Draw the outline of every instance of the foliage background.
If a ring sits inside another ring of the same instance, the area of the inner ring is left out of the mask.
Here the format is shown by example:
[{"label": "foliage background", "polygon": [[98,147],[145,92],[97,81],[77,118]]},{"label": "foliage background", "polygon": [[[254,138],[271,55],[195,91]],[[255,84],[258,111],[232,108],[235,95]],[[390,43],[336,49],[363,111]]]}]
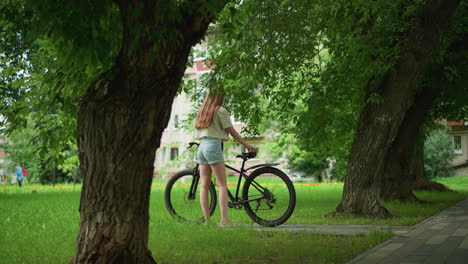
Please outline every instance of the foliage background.
[{"label": "foliage background", "polygon": [[455,154],[453,136],[448,135],[444,129],[439,129],[433,131],[430,135],[425,142],[424,147],[424,165],[427,176],[431,179],[438,177],[444,177],[453,176],[453,172],[450,168],[450,164],[454,158]]}]

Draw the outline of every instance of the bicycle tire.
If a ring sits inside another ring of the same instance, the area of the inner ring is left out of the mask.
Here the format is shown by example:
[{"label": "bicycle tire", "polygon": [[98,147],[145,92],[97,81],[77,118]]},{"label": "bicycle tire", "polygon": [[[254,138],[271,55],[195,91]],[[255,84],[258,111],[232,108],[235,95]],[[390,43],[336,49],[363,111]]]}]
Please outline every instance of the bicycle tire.
[{"label": "bicycle tire", "polygon": [[[204,219],[199,199],[199,193],[195,192],[195,196],[191,200],[189,197],[190,186],[194,178],[193,169],[187,169],[178,172],[170,178],[166,186],[164,195],[166,207],[170,214],[179,220],[186,222],[203,222]],[[216,207],[216,191],[212,181],[209,191],[209,205],[210,215],[213,215]]]},{"label": "bicycle tire", "polygon": [[[296,199],[296,194],[294,186],[292,182],[286,174],[277,168],[269,167],[262,167],[252,172],[247,178],[243,190],[244,207],[246,212],[253,221],[260,225],[270,227],[281,225],[289,219],[295,209]],[[263,187],[257,189],[257,184]],[[264,188],[262,192],[258,190]]]}]

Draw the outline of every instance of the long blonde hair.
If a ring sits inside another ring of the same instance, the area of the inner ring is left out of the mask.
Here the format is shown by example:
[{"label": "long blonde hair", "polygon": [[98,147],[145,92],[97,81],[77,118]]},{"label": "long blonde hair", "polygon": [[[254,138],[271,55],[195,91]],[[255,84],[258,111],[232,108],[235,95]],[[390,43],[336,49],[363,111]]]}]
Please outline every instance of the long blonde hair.
[{"label": "long blonde hair", "polygon": [[223,104],[224,100],[224,97],[220,92],[214,93],[211,95],[209,90],[208,90],[205,97],[204,101],[197,114],[196,122],[195,124],[195,128],[199,129],[203,128],[207,128],[211,123],[213,119],[214,114],[218,111],[219,107]]}]

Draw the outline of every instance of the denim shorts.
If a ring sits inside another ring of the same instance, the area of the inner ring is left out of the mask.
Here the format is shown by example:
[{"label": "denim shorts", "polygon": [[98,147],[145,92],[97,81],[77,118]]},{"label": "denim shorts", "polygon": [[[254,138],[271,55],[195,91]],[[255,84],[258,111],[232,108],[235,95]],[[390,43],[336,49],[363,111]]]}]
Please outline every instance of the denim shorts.
[{"label": "denim shorts", "polygon": [[222,147],[222,140],[215,138],[207,137],[203,137],[199,146],[197,154],[197,159],[199,164],[212,164],[220,162],[224,162],[224,157]]}]

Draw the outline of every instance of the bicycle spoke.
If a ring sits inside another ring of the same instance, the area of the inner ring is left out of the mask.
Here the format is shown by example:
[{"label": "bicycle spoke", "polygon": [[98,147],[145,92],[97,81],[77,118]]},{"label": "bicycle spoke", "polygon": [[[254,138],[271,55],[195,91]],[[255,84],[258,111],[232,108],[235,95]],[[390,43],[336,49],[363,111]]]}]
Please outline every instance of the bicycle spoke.
[{"label": "bicycle spoke", "polygon": [[[188,222],[196,222],[203,221],[203,214],[201,210],[199,192],[200,188],[200,184],[193,185],[192,183],[194,179],[193,175],[190,174],[186,175],[178,175],[168,183],[169,189],[166,194],[166,204],[170,213],[182,220]],[[212,205],[212,211],[214,211],[214,207],[215,201],[212,196],[214,193],[214,188],[210,188],[209,197],[210,205]]]},{"label": "bicycle spoke", "polygon": [[257,213],[259,209],[261,201],[260,203],[260,200],[257,200],[257,201],[256,205],[257,204],[256,208],[254,212]]},{"label": "bicycle spoke", "polygon": [[243,199],[246,200],[246,212],[251,216],[254,221],[262,225],[273,226],[280,224],[287,220],[292,213],[295,205],[295,193],[294,188],[286,175],[277,169],[269,168],[263,168],[254,173],[243,193]]}]

